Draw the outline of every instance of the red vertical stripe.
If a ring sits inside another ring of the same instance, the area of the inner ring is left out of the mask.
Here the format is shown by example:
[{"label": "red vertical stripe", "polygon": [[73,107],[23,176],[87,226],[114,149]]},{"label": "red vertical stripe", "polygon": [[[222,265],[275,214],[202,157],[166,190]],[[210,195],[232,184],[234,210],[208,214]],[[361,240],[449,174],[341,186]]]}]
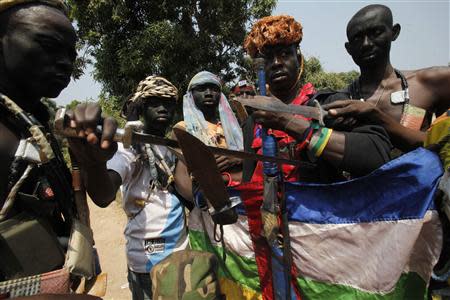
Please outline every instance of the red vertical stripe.
[{"label": "red vertical stripe", "polygon": [[[240,192],[247,216],[252,243],[259,275],[262,295],[264,300],[273,300],[273,288],[271,262],[271,254],[270,247],[263,235],[262,237],[263,227],[261,213],[260,209],[263,201],[263,182],[253,182],[251,183],[244,183],[234,188]],[[294,288],[297,299],[301,299],[299,286],[296,279],[298,276],[298,270],[294,263],[292,263],[292,270],[291,268],[292,279],[291,283]]]},{"label": "red vertical stripe", "polygon": [[244,184],[243,184],[235,188],[241,192],[241,197],[243,201],[247,215],[251,238],[252,240],[260,281],[262,295],[264,300],[273,300],[273,287],[272,280],[271,257],[269,246],[265,238],[261,235],[262,231],[262,225],[260,208],[262,204],[263,192],[263,187],[261,182]]}]

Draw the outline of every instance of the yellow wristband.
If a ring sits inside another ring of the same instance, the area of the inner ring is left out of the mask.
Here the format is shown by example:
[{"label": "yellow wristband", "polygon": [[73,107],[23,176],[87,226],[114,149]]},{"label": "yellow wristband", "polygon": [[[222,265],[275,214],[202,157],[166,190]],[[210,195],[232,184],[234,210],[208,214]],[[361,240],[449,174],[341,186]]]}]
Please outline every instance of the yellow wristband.
[{"label": "yellow wristband", "polygon": [[322,143],[315,154],[316,157],[320,157],[325,148],[328,143],[331,136],[333,130],[332,129],[328,129],[328,130],[323,142]]}]

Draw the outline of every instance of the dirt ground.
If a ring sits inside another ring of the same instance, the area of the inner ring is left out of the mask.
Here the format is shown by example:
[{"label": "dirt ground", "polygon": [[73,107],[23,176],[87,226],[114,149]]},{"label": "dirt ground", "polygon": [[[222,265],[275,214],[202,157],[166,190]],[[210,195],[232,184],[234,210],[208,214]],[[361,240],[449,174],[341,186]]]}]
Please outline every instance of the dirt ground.
[{"label": "dirt ground", "polygon": [[91,226],[93,230],[96,247],[99,254],[102,271],[108,273],[107,292],[103,299],[108,300],[124,300],[131,299],[131,295],[128,288],[126,259],[125,252],[125,239],[123,233],[127,218],[120,205],[116,200],[106,208],[99,208],[89,200],[90,213],[91,219]]}]

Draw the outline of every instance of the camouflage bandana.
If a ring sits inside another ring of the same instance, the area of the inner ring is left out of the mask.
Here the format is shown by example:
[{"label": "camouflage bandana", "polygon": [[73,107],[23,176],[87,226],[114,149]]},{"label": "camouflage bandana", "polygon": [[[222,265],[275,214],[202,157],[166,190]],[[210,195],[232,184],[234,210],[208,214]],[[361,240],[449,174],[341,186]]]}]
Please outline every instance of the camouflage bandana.
[{"label": "camouflage bandana", "polygon": [[150,97],[154,97],[166,99],[171,100],[178,100],[178,91],[176,87],[170,82],[166,79],[162,77],[158,76],[148,76],[137,85],[136,91],[133,95],[129,100],[129,102],[133,102]]},{"label": "camouflage bandana", "polygon": [[143,80],[139,82],[135,92],[131,96],[124,104],[120,115],[130,121],[132,120],[136,120],[137,116],[130,117],[130,115],[134,115],[137,112],[133,112],[133,106],[136,107],[135,103],[141,104],[139,102],[149,98],[150,97],[155,97],[172,101],[178,101],[178,91],[176,87],[169,81],[163,77],[159,76],[152,75],[147,77]]}]

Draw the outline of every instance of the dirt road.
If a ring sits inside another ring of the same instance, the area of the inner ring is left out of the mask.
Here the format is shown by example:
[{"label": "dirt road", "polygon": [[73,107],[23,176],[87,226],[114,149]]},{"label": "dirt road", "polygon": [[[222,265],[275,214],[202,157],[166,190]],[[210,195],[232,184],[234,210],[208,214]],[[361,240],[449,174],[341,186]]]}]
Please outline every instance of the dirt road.
[{"label": "dirt road", "polygon": [[108,273],[108,279],[107,292],[104,298],[106,300],[127,300],[132,298],[128,288],[126,260],[125,253],[125,240],[123,232],[126,222],[126,216],[120,206],[119,202],[115,201],[106,208],[99,208],[89,200],[90,213],[91,219],[91,224],[94,234],[95,243],[99,254],[102,271]]}]

